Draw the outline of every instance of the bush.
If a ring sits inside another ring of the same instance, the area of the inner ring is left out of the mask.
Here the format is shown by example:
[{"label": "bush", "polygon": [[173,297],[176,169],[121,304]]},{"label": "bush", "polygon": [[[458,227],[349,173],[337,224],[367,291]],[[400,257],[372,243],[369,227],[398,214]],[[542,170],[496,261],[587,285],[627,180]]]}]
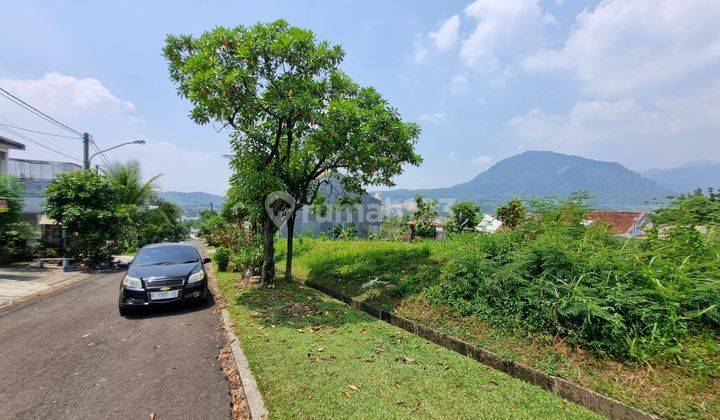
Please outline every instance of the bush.
[{"label": "bush", "polygon": [[228,248],[222,247],[217,247],[215,253],[215,260],[218,266],[218,270],[222,272],[226,271],[231,257],[231,252]]},{"label": "bush", "polygon": [[520,224],[525,218],[526,211],[522,202],[518,199],[514,199],[497,208],[496,212],[498,219],[502,222],[504,226],[512,228]]},{"label": "bush", "polygon": [[532,217],[516,228],[494,234],[462,238],[468,242],[451,253],[438,285],[425,290],[425,296],[433,302],[451,306],[464,315],[475,315],[495,320],[498,324],[567,338],[568,343],[584,346],[599,354],[634,360],[679,356],[681,342],[689,331],[717,330],[720,326],[720,242],[716,236],[702,234],[692,227],[678,226],[662,235],[654,228],[643,240],[629,240],[610,235],[601,224],[585,227],[580,223],[586,209],[577,202],[570,201],[549,206],[545,202]]},{"label": "bush", "polygon": [[358,237],[358,232],[356,226],[352,224],[346,225],[336,225],[331,228],[329,233],[331,238],[341,240],[354,239]]},{"label": "bush", "polygon": [[250,269],[253,274],[259,274],[263,259],[263,251],[262,238],[258,236],[248,244],[243,243],[243,244],[233,257],[233,262],[238,269],[244,272]]},{"label": "bush", "polygon": [[448,225],[448,227],[452,226],[452,231],[460,233],[467,231],[474,231],[478,221],[478,216],[481,211],[481,207],[478,206],[471,201],[458,201],[451,206],[452,217]]}]

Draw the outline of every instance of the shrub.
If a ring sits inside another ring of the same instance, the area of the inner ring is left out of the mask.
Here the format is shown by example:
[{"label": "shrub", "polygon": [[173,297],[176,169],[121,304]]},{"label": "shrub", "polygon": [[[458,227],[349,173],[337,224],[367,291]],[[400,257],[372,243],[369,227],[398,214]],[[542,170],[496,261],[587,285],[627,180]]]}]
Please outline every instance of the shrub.
[{"label": "shrub", "polygon": [[504,226],[512,228],[517,226],[525,219],[526,211],[522,202],[518,199],[514,199],[497,208],[496,212],[498,219],[502,222]]},{"label": "shrub", "polygon": [[449,226],[452,226],[453,231],[458,232],[473,231],[478,223],[478,216],[482,208],[478,206],[471,201],[458,201],[451,206],[452,217]]},{"label": "shrub", "polygon": [[356,226],[352,224],[346,225],[336,225],[332,227],[329,231],[331,238],[341,240],[354,239],[358,237],[358,232]]},{"label": "shrub", "polygon": [[243,272],[249,269],[255,274],[259,274],[263,259],[263,249],[262,238],[258,236],[255,239],[248,243],[244,243],[235,253],[233,257],[233,262],[237,268],[243,271]]},{"label": "shrub", "polygon": [[585,210],[578,202],[570,201],[547,207],[516,229],[464,239],[470,243],[456,249],[445,266],[438,285],[425,290],[425,295],[431,301],[452,307],[464,315],[476,315],[494,320],[500,325],[565,337],[568,343],[585,346],[597,353],[625,359],[640,360],[662,357],[679,357],[681,342],[689,331],[720,328],[720,255],[720,243],[716,237],[702,234],[693,228],[678,226],[661,236],[655,228],[643,240],[629,240],[609,235],[601,225],[586,227],[579,223]]},{"label": "shrub", "polygon": [[219,271],[223,272],[227,270],[228,264],[230,260],[231,255],[231,251],[227,248],[223,247],[217,247],[215,253],[215,260],[217,264]]}]

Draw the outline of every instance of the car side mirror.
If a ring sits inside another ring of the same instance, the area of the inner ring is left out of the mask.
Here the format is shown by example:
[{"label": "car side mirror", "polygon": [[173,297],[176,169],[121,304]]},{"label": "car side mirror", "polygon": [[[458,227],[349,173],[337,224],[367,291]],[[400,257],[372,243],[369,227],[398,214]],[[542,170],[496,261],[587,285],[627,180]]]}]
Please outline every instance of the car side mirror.
[{"label": "car side mirror", "polygon": [[207,258],[207,257],[202,260],[203,265],[204,264],[207,264],[211,262],[212,261],[211,258]]}]

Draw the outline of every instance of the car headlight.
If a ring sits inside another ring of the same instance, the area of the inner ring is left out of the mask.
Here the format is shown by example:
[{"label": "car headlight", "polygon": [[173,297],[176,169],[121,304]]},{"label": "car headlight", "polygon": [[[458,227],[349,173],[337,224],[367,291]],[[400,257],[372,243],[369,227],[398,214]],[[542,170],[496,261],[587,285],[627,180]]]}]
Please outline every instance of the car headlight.
[{"label": "car headlight", "polygon": [[192,283],[196,283],[201,281],[205,278],[205,274],[203,270],[199,270],[199,271],[190,275],[188,279],[188,284]]},{"label": "car headlight", "polygon": [[142,289],[142,285],[141,280],[137,278],[131,277],[128,275],[126,275],[123,280],[123,285],[132,288],[138,289]]}]

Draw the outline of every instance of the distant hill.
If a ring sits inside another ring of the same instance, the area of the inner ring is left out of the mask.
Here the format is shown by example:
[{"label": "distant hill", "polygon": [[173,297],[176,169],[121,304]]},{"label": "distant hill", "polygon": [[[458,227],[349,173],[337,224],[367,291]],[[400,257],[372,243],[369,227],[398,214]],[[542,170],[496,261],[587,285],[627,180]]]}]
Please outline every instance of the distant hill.
[{"label": "distant hill", "polygon": [[644,177],[654,181],[660,185],[680,193],[692,192],[698,187],[704,190],[711,186],[716,189],[720,188],[720,162],[708,160],[699,160],[690,162],[676,168],[664,169],[652,169],[641,172]]},{"label": "distant hill", "polygon": [[525,198],[551,196],[549,195],[566,196],[573,192],[584,190],[589,191],[595,198],[589,203],[597,208],[620,209],[647,209],[650,203],[662,202],[672,191],[653,182],[617,163],[598,161],[576,156],[544,151],[529,151],[500,161],[468,182],[445,188],[409,190],[402,189],[383,192],[383,199],[390,198],[394,201],[412,200],[416,194],[438,199],[471,200],[482,206],[485,211],[494,211],[496,207],[515,197]]},{"label": "distant hill", "polygon": [[179,205],[183,210],[186,216],[191,217],[197,216],[202,209],[208,209],[212,206],[214,209],[219,211],[225,201],[225,197],[204,192],[189,192],[163,191],[158,193],[159,198]]}]

